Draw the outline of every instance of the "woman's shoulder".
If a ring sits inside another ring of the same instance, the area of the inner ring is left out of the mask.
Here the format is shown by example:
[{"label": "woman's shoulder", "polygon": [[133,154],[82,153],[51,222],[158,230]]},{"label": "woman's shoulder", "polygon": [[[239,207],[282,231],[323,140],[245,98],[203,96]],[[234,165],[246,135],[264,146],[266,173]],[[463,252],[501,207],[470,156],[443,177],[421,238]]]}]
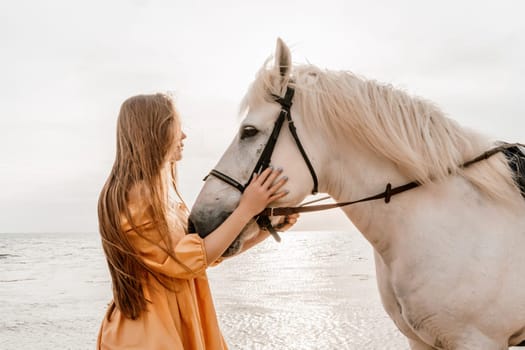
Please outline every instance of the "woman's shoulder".
[{"label": "woman's shoulder", "polygon": [[152,208],[150,202],[151,192],[148,186],[142,183],[137,183],[130,188],[127,194],[127,205],[128,213],[121,213],[122,217],[123,228],[125,231],[131,228],[132,224],[128,221],[132,220],[135,226],[141,226],[151,224],[152,220]]},{"label": "woman's shoulder", "polygon": [[151,196],[151,189],[143,182],[141,181],[134,184],[128,191],[127,195],[128,205],[147,205]]}]

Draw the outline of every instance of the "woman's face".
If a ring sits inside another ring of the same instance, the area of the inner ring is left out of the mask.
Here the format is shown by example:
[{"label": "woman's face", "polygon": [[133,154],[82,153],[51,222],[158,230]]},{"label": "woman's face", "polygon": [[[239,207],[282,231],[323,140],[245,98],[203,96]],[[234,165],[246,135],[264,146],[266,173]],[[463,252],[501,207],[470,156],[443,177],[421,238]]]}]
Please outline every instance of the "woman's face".
[{"label": "woman's face", "polygon": [[183,141],[187,136],[181,129],[180,135],[177,138],[174,143],[174,148],[172,152],[172,156],[171,160],[174,161],[178,161],[182,159],[182,154],[184,146]]}]

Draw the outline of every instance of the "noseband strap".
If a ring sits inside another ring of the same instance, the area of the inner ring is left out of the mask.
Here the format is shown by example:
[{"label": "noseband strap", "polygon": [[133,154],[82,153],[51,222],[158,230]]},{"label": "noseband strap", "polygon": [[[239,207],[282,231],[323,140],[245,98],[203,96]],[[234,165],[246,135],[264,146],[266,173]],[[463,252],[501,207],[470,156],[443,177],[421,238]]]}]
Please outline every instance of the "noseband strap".
[{"label": "noseband strap", "polygon": [[[234,179],[227,175],[214,169],[212,169],[209,174],[208,176],[210,175],[214,176],[219,179],[237,189],[242,193],[244,192],[245,186],[242,185]],[[206,178],[203,180],[206,180],[207,176]]]}]

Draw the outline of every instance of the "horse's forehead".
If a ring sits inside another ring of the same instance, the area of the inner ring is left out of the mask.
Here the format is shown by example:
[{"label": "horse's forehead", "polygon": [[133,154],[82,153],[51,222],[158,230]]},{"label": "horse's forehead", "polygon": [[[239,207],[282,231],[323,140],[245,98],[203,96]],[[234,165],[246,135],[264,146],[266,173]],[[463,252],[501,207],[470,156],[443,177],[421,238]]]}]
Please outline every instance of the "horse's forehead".
[{"label": "horse's forehead", "polygon": [[250,105],[247,111],[247,113],[244,119],[244,123],[264,123],[274,121],[278,115],[280,108],[280,106],[276,103],[265,102],[261,102],[254,105]]}]

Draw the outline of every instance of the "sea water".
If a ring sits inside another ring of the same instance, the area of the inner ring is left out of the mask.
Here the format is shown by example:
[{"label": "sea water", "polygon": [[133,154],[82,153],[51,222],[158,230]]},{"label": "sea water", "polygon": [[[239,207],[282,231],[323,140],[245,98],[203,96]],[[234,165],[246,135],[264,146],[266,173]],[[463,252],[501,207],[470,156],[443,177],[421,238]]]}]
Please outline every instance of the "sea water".
[{"label": "sea water", "polygon": [[[382,308],[377,289],[371,248],[358,232],[292,232],[282,233],[282,243],[277,243],[271,238],[242,255],[225,261],[216,267],[207,270],[222,331],[231,349],[408,349],[407,343]],[[111,295],[110,279],[101,247],[99,236],[95,233],[76,234],[0,234],[0,350],[21,349],[95,349],[98,329]]]}]

